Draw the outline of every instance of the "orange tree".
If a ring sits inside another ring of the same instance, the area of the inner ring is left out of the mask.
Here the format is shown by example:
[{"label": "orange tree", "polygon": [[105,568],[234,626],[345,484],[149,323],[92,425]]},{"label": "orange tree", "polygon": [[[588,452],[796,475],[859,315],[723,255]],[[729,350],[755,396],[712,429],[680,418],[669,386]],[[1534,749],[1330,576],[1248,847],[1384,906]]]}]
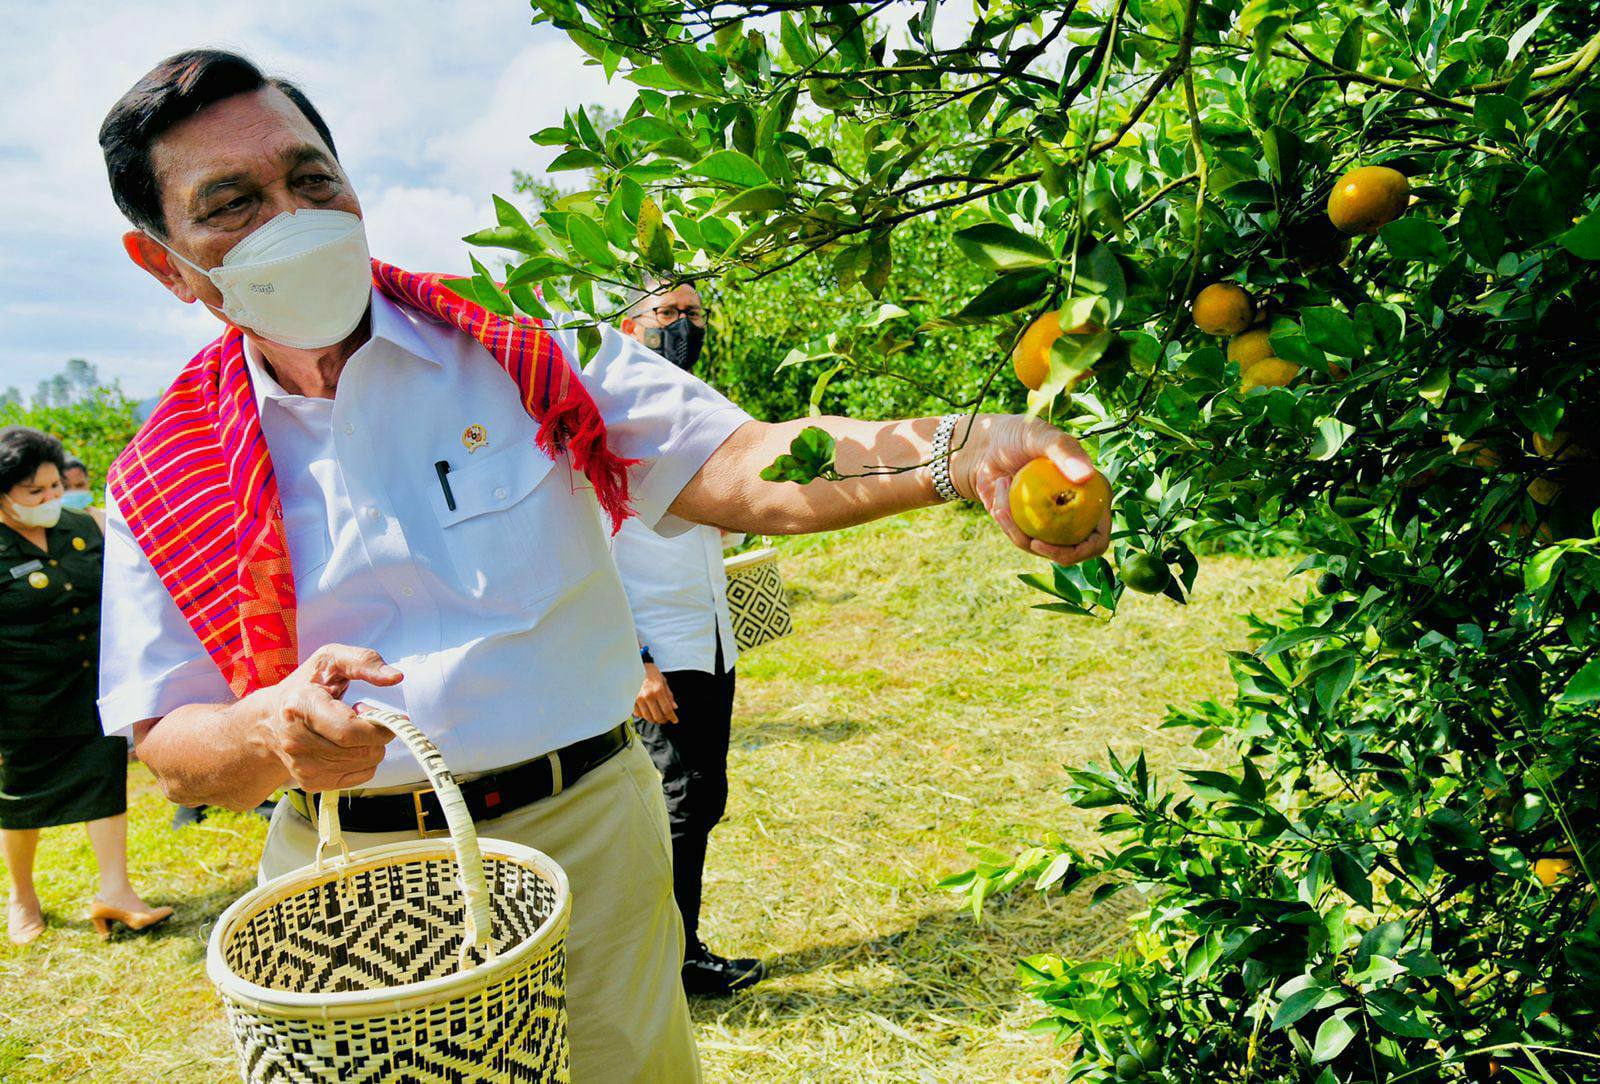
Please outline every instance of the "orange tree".
[{"label": "orange tree", "polygon": [[[510,205],[473,242],[516,254],[503,287],[484,269],[459,287],[488,304],[542,316],[547,304],[610,319],[610,292],[653,275],[719,283],[725,293],[803,265],[856,319],[777,363],[815,367],[819,402],[837,371],[891,372],[954,333],[984,328],[996,344],[971,371],[947,374],[961,406],[976,409],[1028,372],[1028,404],[1089,441],[1116,491],[1112,559],[1026,576],[1047,608],[1074,619],[1109,617],[1128,588],[1184,599],[1196,586],[1196,540],[1295,532],[1318,587],[1234,657],[1235,699],[1173,709],[1167,725],[1194,729],[1208,767],[1159,780],[1140,758],[1070,768],[1068,803],[1097,817],[1098,844],[1078,850],[1040,828],[1035,845],[951,880],[973,903],[1018,884],[1101,896],[1135,887],[1142,901],[1127,948],[1097,960],[1031,957],[1020,970],[1075,1079],[1197,1081],[1593,1080],[1600,1076],[1600,927],[1594,893],[1600,691],[1600,366],[1598,19],[1591,4],[1473,0],[980,0],[975,4],[539,0],[534,9],[638,95],[603,137],[581,109],[534,139],[595,180],[527,220]],[[948,238],[977,275],[967,296],[943,305],[905,257],[917,229]],[[812,429],[765,476],[798,484],[834,472],[828,436]]]}]

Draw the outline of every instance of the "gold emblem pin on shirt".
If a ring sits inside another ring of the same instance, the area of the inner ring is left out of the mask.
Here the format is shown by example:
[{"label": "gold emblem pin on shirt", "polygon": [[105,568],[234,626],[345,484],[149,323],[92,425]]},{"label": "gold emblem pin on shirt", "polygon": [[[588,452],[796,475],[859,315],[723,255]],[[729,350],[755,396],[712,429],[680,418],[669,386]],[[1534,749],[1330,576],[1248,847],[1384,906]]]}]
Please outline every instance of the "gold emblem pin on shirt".
[{"label": "gold emblem pin on shirt", "polygon": [[86,543],[84,539],[80,537],[74,537],[72,540],[72,545],[74,549],[81,552],[86,550]]},{"label": "gold emblem pin on shirt", "polygon": [[28,576],[28,581],[31,587],[38,589],[42,589],[48,586],[49,582],[49,578],[47,574],[41,571],[35,571]]},{"label": "gold emblem pin on shirt", "polygon": [[474,424],[465,428],[460,439],[470,454],[488,444],[487,430],[482,424]]}]

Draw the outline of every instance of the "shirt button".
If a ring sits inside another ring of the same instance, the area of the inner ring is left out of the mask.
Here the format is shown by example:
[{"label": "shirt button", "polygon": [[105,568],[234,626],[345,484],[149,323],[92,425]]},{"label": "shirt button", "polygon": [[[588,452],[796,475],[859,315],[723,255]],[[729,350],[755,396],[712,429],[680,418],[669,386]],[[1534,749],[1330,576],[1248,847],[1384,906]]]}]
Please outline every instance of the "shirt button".
[{"label": "shirt button", "polygon": [[402,594],[406,597],[412,597],[414,594],[414,590],[410,585],[402,587]]},{"label": "shirt button", "polygon": [[70,610],[72,615],[77,615],[81,612],[79,607],[74,607]]},{"label": "shirt button", "polygon": [[504,487],[497,487],[494,491],[494,497],[498,500],[505,500],[508,495],[508,490]]},{"label": "shirt button", "polygon": [[53,567],[58,566],[59,562],[55,559],[50,559],[48,562],[49,565]]},{"label": "shirt button", "polygon": [[73,584],[69,582],[63,584],[63,589],[70,592],[73,588]]},{"label": "shirt button", "polygon": [[83,668],[88,668],[91,666],[91,662],[88,660],[83,660],[81,664]]},{"label": "shirt button", "polygon": [[78,641],[82,642],[86,640],[86,634],[79,633],[77,637]]},{"label": "shirt button", "polygon": [[345,423],[344,430],[347,435],[353,435],[355,432],[355,426],[351,423]]},{"label": "shirt button", "polygon": [[365,514],[369,520],[375,520],[379,519],[381,514],[379,510],[376,506],[368,506],[365,510]]}]

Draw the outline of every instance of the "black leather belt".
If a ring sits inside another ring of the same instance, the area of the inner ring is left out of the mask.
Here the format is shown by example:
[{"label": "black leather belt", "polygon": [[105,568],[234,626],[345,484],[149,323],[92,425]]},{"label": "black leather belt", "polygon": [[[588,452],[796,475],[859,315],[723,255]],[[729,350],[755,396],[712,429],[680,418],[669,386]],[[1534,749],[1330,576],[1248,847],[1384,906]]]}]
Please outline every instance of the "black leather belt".
[{"label": "black leather belt", "polygon": [[[474,821],[492,820],[536,801],[559,793],[628,746],[632,735],[631,723],[625,722],[603,734],[584,739],[533,760],[458,784]],[[382,795],[340,796],[338,811],[342,831],[384,833],[415,831],[422,836],[444,835],[448,832],[440,801],[430,787]],[[316,820],[314,807],[304,791],[293,789],[286,795],[292,809],[314,824]]]}]

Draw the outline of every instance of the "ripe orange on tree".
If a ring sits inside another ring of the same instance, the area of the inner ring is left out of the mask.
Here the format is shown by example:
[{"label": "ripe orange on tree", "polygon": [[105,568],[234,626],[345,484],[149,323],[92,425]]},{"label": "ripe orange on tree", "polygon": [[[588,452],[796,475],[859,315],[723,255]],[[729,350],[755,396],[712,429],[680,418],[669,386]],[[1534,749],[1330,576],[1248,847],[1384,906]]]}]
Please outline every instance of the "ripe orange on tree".
[{"label": "ripe orange on tree", "polygon": [[[1039,390],[1048,379],[1050,368],[1050,353],[1054,344],[1063,334],[1086,335],[1097,333],[1103,329],[1089,321],[1064,330],[1061,326],[1059,310],[1052,310],[1037,317],[1026,330],[1013,351],[1013,368],[1019,380],[1030,389]],[[1064,390],[1070,392],[1077,383],[1092,377],[1092,372],[1086,371],[1070,382]]]},{"label": "ripe orange on tree", "polygon": [[1244,368],[1241,373],[1241,390],[1247,392],[1257,387],[1285,387],[1294,380],[1301,371],[1301,367],[1293,363],[1274,356],[1269,356],[1260,359]]},{"label": "ripe orange on tree", "polygon": [[1233,337],[1227,345],[1226,353],[1228,360],[1238,364],[1242,370],[1261,360],[1274,356],[1267,329],[1263,328],[1253,328]]},{"label": "ripe orange on tree", "polygon": [[1014,475],[1011,482],[1009,505],[1013,520],[1027,536],[1055,545],[1076,545],[1090,536],[1111,504],[1111,489],[1105,477],[1097,472],[1082,485],[1072,482],[1047,457],[1038,457],[1029,462]]},{"label": "ripe orange on tree", "polygon": [[1553,885],[1562,878],[1571,875],[1575,865],[1571,859],[1562,857],[1545,857],[1534,861],[1534,874],[1544,886],[1549,887]]},{"label": "ripe orange on tree", "polygon": [[1192,311],[1195,324],[1202,332],[1219,337],[1237,335],[1251,326],[1255,313],[1255,305],[1251,295],[1242,287],[1229,281],[1210,284],[1200,291],[1193,300]]},{"label": "ripe orange on tree", "polygon": [[1405,212],[1409,202],[1410,191],[1408,179],[1395,169],[1380,166],[1365,166],[1352,170],[1341,177],[1330,194],[1327,207],[1329,219],[1341,232],[1352,234],[1371,234]]}]

